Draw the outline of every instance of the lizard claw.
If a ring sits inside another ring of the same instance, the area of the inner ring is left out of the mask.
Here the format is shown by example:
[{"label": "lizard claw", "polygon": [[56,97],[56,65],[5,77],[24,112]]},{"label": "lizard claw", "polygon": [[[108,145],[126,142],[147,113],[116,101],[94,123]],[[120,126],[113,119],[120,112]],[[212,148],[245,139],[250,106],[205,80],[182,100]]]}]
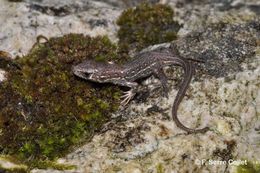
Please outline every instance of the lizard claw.
[{"label": "lizard claw", "polygon": [[125,98],[121,101],[121,104],[125,106],[126,105],[128,104],[130,100],[134,97],[135,93],[135,91],[134,93],[132,88],[131,90],[124,92],[123,91],[124,95],[121,96],[121,98]]}]

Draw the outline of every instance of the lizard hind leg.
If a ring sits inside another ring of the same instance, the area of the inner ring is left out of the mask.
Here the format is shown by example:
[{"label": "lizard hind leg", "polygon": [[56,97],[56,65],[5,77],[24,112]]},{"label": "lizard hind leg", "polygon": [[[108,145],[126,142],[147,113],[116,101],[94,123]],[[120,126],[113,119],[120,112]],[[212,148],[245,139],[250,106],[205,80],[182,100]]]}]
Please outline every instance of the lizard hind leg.
[{"label": "lizard hind leg", "polygon": [[168,98],[168,94],[169,90],[167,86],[167,77],[164,72],[162,68],[157,68],[157,69],[153,71],[153,73],[155,76],[156,77],[160,80],[162,86],[163,92],[163,96],[167,98]]}]

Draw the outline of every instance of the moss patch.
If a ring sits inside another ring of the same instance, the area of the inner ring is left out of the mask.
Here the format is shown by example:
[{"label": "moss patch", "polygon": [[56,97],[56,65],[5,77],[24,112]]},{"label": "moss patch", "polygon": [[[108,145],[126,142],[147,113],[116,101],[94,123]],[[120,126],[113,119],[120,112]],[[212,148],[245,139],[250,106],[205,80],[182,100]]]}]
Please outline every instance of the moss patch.
[{"label": "moss patch", "polygon": [[12,57],[8,52],[2,51],[0,49],[0,69],[9,70],[13,69],[11,68],[15,68],[17,67],[17,63],[16,65],[12,59]]},{"label": "moss patch", "polygon": [[177,38],[177,33],[181,26],[177,22],[173,20],[173,10],[169,6],[160,4],[153,5],[146,3],[141,3],[139,6],[125,10],[122,14],[117,21],[117,23],[120,27],[118,33],[119,41],[119,45],[122,52],[127,52],[131,49],[136,48],[138,51],[150,45],[171,41]]},{"label": "moss patch", "polygon": [[165,171],[164,167],[163,169],[163,164],[161,163],[159,163],[156,168],[157,172],[158,173],[164,173]]},{"label": "moss patch", "polygon": [[0,172],[3,173],[28,173],[28,171],[23,169],[15,169],[17,168],[13,169],[9,169],[1,168],[0,166]]},{"label": "moss patch", "polygon": [[7,80],[0,85],[0,153],[5,154],[12,155],[33,167],[40,167],[39,164],[35,164],[35,160],[46,162],[62,156],[70,150],[71,146],[79,144],[89,139],[100,126],[109,119],[111,113],[118,109],[120,92],[119,88],[111,85],[102,85],[94,84],[78,78],[73,75],[71,71],[71,66],[79,63],[88,58],[94,59],[98,57],[103,60],[119,60],[116,51],[116,46],[110,42],[107,37],[98,37],[94,38],[77,34],[70,34],[63,37],[52,38],[46,43],[37,45],[27,56],[14,60],[15,66],[8,70]]},{"label": "moss patch", "polygon": [[237,166],[237,168],[236,172],[239,173],[259,173],[260,171],[260,166],[259,162],[254,164],[251,162],[247,162],[247,163],[248,164],[242,165]]}]

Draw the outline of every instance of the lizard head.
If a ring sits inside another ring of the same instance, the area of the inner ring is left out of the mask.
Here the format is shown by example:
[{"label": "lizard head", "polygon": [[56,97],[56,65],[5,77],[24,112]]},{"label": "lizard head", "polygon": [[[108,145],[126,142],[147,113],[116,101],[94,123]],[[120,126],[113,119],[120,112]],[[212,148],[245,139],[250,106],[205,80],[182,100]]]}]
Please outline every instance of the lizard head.
[{"label": "lizard head", "polygon": [[98,72],[97,65],[94,61],[88,60],[86,60],[81,63],[72,67],[72,72],[77,76],[85,79],[90,80],[95,72]]},{"label": "lizard head", "polygon": [[72,67],[72,72],[77,76],[83,78],[87,80],[95,81],[99,81],[101,82],[105,79],[101,79],[102,74],[103,74],[110,70],[114,68],[114,67],[112,64],[103,62],[99,62],[92,60],[86,60],[81,63]]}]

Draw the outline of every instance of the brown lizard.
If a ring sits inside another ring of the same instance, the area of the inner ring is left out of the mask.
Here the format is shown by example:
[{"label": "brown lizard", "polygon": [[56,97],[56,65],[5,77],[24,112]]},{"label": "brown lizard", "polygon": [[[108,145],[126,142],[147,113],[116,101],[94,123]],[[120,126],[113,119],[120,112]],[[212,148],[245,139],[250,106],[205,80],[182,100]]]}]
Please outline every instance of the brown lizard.
[{"label": "brown lizard", "polygon": [[124,92],[122,104],[126,104],[133,98],[137,91],[138,84],[136,80],[153,75],[159,79],[162,85],[165,96],[168,96],[167,78],[163,70],[163,67],[173,65],[177,66],[181,66],[184,70],[184,78],[182,82],[172,107],[172,117],[177,126],[185,131],[189,133],[204,133],[210,129],[207,127],[199,129],[192,129],[185,126],[178,120],[177,113],[178,107],[184,96],[195,71],[192,63],[186,59],[175,56],[172,53],[166,52],[151,51],[140,54],[134,60],[127,63],[121,66],[113,63],[96,62],[92,60],[86,60],[78,65],[73,66],[72,70],[75,75],[88,80],[101,83],[112,83],[117,85],[129,87],[130,91]]}]

